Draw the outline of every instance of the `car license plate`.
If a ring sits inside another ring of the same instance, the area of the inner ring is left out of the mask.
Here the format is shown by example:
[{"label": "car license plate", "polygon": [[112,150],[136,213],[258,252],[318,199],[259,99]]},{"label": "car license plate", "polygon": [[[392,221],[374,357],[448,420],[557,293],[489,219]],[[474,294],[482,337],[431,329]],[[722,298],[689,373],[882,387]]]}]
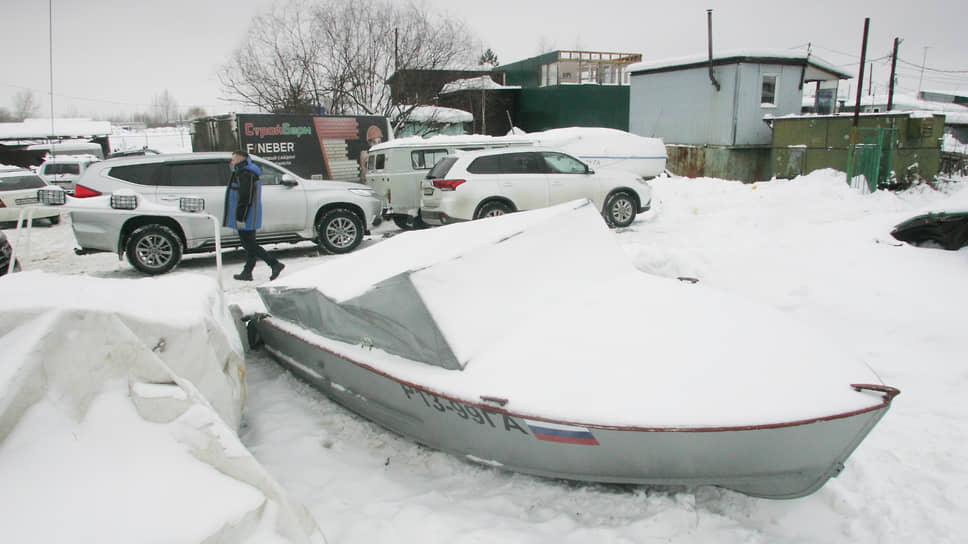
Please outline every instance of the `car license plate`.
[{"label": "car license plate", "polygon": [[434,189],[432,188],[424,188],[423,190],[423,194],[426,196],[432,196],[434,193]]},{"label": "car license plate", "polygon": [[18,205],[22,205],[37,204],[39,201],[37,197],[29,197],[27,198],[23,198],[15,199],[15,203]]}]

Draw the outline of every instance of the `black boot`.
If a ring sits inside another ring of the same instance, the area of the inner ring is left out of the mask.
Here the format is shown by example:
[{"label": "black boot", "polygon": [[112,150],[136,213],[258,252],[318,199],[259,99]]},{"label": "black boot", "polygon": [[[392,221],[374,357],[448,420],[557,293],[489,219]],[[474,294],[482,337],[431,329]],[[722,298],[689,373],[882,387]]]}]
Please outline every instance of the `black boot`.
[{"label": "black boot", "polygon": [[286,266],[282,263],[278,261],[275,264],[271,265],[271,271],[270,280],[275,280],[280,274],[285,267]]},{"label": "black boot", "polygon": [[253,279],[251,271],[247,270],[243,270],[241,273],[233,275],[234,279],[242,281],[252,281]]}]

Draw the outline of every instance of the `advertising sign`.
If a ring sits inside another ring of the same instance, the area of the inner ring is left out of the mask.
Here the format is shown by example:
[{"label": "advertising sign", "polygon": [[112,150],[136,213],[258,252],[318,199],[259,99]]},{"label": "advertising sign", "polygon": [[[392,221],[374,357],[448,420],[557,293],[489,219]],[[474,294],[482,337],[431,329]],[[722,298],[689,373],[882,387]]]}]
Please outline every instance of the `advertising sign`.
[{"label": "advertising sign", "polygon": [[387,140],[390,134],[387,118],[378,116],[321,116],[290,114],[238,114],[236,122],[242,148],[248,152],[285,167],[302,177],[361,182],[365,180],[365,162],[368,149],[373,145]]}]

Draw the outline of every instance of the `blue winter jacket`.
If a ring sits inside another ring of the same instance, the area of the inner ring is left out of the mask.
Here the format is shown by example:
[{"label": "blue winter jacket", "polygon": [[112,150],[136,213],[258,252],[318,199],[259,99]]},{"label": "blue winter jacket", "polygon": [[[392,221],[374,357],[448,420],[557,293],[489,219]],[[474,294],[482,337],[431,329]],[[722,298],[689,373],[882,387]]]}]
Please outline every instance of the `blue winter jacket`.
[{"label": "blue winter jacket", "polygon": [[[262,211],[261,200],[261,183],[259,179],[262,173],[261,169],[247,157],[246,160],[235,165],[229,184],[226,190],[223,225],[236,230],[258,230],[261,226]],[[244,227],[235,222],[244,223]]]}]

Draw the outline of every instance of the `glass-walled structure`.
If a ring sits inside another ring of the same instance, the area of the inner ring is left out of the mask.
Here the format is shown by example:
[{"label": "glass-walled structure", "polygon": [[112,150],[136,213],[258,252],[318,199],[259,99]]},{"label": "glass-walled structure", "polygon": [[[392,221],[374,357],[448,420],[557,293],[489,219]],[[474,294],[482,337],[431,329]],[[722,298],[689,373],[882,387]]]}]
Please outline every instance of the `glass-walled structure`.
[{"label": "glass-walled structure", "polygon": [[641,54],[577,51],[557,51],[558,58],[540,65],[538,77],[538,87],[568,84],[629,85],[629,74],[626,68],[631,64],[641,62]]}]

